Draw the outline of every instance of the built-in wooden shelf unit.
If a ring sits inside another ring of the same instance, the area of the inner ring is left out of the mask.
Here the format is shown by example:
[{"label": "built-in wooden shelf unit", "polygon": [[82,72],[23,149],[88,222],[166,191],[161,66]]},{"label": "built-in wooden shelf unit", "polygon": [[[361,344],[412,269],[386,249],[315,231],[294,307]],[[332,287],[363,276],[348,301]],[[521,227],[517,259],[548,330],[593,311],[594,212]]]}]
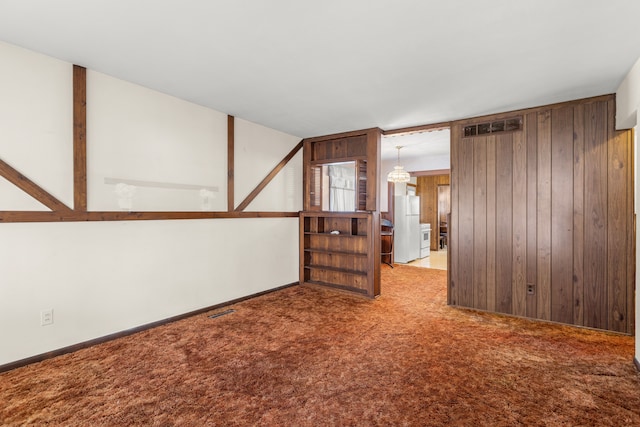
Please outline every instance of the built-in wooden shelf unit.
[{"label": "built-in wooden shelf unit", "polygon": [[[347,291],[372,298],[380,294],[380,219],[378,191],[378,181],[380,158],[380,129],[371,129],[304,140],[304,210],[300,214],[300,283],[325,286]],[[348,165],[353,171],[353,200],[349,195],[349,203],[353,210],[339,211],[330,201],[327,166]]]},{"label": "built-in wooden shelf unit", "polygon": [[301,282],[311,284],[323,285],[350,291],[371,297],[379,295],[379,286],[371,286],[375,281],[375,268],[370,268],[372,255],[375,251],[374,244],[378,221],[373,213],[365,212],[355,212],[348,215],[344,213],[318,212],[303,212],[300,217],[301,253]]}]

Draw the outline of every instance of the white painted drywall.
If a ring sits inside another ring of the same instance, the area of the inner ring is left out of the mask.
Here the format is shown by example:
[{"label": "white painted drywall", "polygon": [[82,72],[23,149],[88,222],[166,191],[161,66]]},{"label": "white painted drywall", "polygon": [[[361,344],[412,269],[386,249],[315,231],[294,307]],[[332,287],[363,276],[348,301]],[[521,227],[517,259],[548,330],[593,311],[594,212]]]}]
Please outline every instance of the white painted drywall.
[{"label": "white painted drywall", "polygon": [[[106,211],[120,210],[115,184],[105,182],[105,178],[141,181],[154,183],[155,187],[137,186],[133,197],[131,210],[142,211],[201,211],[200,188],[215,187],[214,198],[208,210],[226,210],[227,118],[225,114],[89,70],[87,74],[87,124],[88,202],[89,210]],[[176,184],[193,185],[193,189],[170,188]]]},{"label": "white painted drywall", "polygon": [[616,129],[629,129],[637,125],[636,112],[640,104],[640,57],[636,62],[619,87],[616,93]]},{"label": "white painted drywall", "polygon": [[[67,223],[0,223],[0,361],[1,365],[298,281],[298,222],[297,218],[236,219]],[[216,209],[226,208],[226,115],[90,71],[88,75],[88,165],[90,209],[119,209],[103,179],[108,176],[159,182],[220,185]],[[0,117],[10,116],[12,124],[0,126],[0,158],[11,160],[18,169],[27,171],[32,179],[69,204],[73,198],[71,103],[72,64],[0,43],[0,62],[17,70],[0,76],[0,88],[12,88],[0,97]],[[247,148],[241,159],[254,166],[236,173],[236,181],[247,187],[263,179],[263,170],[271,170],[300,139],[248,124],[254,131],[241,142]],[[193,210],[194,205],[164,188],[146,200],[134,200],[134,209],[160,209]],[[53,308],[54,324],[40,326],[40,311]],[[273,210],[288,210],[283,197],[268,200]],[[302,180],[288,179],[292,193],[301,193]],[[270,156],[267,143],[275,143],[278,153]],[[48,83],[36,91],[31,85],[41,80]],[[26,114],[30,102],[40,105]],[[7,193],[1,192],[0,209],[6,209],[2,203]],[[27,103],[22,94],[32,92]],[[12,111],[13,107],[24,110],[19,114]],[[5,182],[0,190],[12,185]]]},{"label": "white painted drywall", "polygon": [[13,211],[19,211],[23,210],[32,211],[49,211],[51,210],[1,176],[0,178],[0,210]]},{"label": "white painted drywall", "polygon": [[[70,345],[297,281],[297,221],[294,217],[273,219],[236,219],[165,221],[19,224],[0,224],[0,328],[2,339],[0,350],[0,365]],[[40,310],[54,309],[54,324],[40,327]]]},{"label": "white painted drywall", "polygon": [[[0,158],[69,206],[73,205],[73,150],[72,127],[72,76],[69,70],[69,64],[1,42],[0,43]],[[8,188],[9,183],[0,185],[0,209],[31,209],[37,206],[32,200],[18,196]]]},{"label": "white painted drywall", "polygon": [[[234,198],[237,207],[250,193],[299,142],[301,138],[296,137],[243,120],[235,118],[235,152],[234,185],[235,191]],[[298,211],[302,209],[302,149],[297,154],[245,210],[251,211]]]},{"label": "white painted drywall", "polygon": [[[626,129],[635,127],[635,134],[636,138],[634,142],[635,161],[634,170],[635,195],[634,214],[638,215],[638,201],[640,198],[640,181],[637,171],[638,163],[640,159],[638,151],[637,140],[638,124],[640,120],[640,57],[619,87],[616,93],[616,129]],[[635,326],[636,330],[635,349],[635,358],[640,361],[640,294],[637,290],[638,283],[640,283],[640,271],[637,267],[640,263],[640,251],[636,250],[636,295]],[[636,248],[640,248],[640,233],[636,233]]]},{"label": "white painted drywall", "polygon": [[[640,264],[640,251],[637,249],[640,248],[640,233],[636,232],[636,314],[636,353],[635,357],[638,362],[640,362],[640,295],[638,292],[638,283],[640,283],[640,271],[638,267]],[[633,143],[633,151],[635,156],[634,169],[633,173],[635,186],[635,193],[634,208],[633,212],[636,216],[636,222],[638,217],[638,204],[640,200],[640,180],[638,176],[638,166],[640,163],[640,150],[638,150],[638,132],[640,132],[640,126],[635,125],[633,134],[634,138]],[[640,112],[636,111],[636,124],[640,119]]]}]

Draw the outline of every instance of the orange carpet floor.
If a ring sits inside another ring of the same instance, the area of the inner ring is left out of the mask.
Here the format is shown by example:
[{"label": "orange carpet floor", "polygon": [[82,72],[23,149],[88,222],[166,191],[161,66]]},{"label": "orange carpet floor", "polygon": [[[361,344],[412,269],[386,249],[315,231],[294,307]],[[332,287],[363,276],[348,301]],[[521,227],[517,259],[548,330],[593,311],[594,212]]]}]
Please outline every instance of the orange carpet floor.
[{"label": "orange carpet floor", "polygon": [[237,311],[214,319],[207,313],[59,357],[0,374],[0,425],[14,426],[356,426],[577,426],[640,426],[640,376],[633,364],[633,337],[453,308],[446,305],[446,272],[406,266],[383,267],[382,296],[372,301],[325,289],[296,286],[230,306]]}]

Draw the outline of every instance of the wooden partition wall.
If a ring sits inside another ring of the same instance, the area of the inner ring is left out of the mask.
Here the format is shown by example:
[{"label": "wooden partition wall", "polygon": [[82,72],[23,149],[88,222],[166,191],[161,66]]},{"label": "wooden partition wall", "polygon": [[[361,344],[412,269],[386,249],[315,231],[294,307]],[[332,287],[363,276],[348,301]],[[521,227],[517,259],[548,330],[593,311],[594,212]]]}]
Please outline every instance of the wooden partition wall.
[{"label": "wooden partition wall", "polygon": [[[380,168],[380,129],[375,128],[313,138],[303,139],[304,187],[304,210],[300,214],[300,284],[319,285],[373,298],[380,294],[380,267],[381,259],[379,191],[378,180]],[[355,168],[355,211],[323,211],[327,206],[322,202],[329,189],[324,187],[321,175],[323,166],[353,161]]]},{"label": "wooden partition wall", "polygon": [[451,174],[452,208],[450,245],[451,265],[448,299],[450,304],[632,334],[634,330],[634,292],[635,288],[632,131],[615,131],[615,99],[613,95],[453,123],[451,129]]}]

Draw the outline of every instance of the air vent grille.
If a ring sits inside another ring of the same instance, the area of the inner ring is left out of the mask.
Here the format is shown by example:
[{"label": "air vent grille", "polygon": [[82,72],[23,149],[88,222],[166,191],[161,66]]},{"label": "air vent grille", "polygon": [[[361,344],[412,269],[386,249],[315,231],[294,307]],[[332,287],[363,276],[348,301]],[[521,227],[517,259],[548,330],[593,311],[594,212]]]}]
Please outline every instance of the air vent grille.
[{"label": "air vent grille", "polygon": [[231,309],[227,309],[227,310],[216,313],[208,316],[208,317],[213,319],[216,318],[233,313],[237,310]]},{"label": "air vent grille", "polygon": [[483,136],[498,133],[519,131],[522,130],[523,122],[522,117],[514,117],[510,118],[483,123],[465,126],[463,129],[463,137],[468,138],[468,137]]}]

